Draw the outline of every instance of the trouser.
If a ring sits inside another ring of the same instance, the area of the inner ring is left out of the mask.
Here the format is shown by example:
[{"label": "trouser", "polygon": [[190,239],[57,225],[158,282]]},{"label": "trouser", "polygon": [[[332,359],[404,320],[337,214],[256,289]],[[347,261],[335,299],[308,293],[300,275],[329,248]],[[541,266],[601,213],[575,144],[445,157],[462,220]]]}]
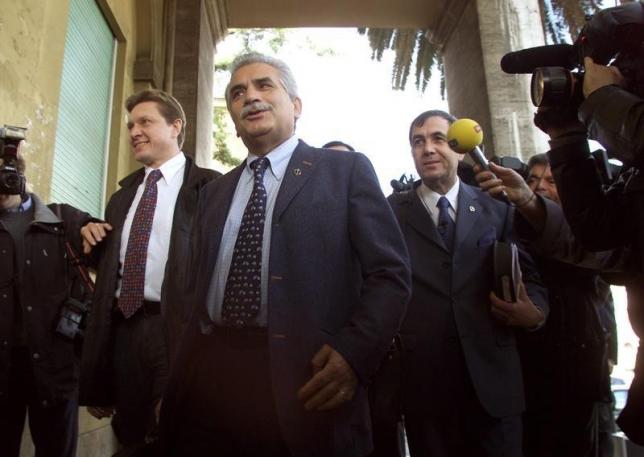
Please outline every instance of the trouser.
[{"label": "trouser", "polygon": [[149,312],[149,308],[142,308],[126,320],[120,314],[115,314],[114,320],[112,385],[114,389],[115,411],[112,426],[119,443],[126,447],[139,445],[154,433],[156,424],[155,407],[162,397],[168,374],[168,360],[164,330],[163,320],[156,307],[153,313]]},{"label": "trouser", "polygon": [[37,457],[73,457],[76,451],[78,432],[78,403],[77,392],[71,398],[52,405],[45,405],[38,399],[28,349],[12,350],[12,362],[9,374],[9,382],[8,399],[6,403],[0,403],[0,455],[8,457],[19,457],[21,441],[26,416],[28,411],[29,426]]},{"label": "trouser", "polygon": [[462,457],[466,456],[489,457],[522,457],[522,424],[520,415],[501,417],[491,417],[481,404],[474,389],[455,325],[450,332],[445,332],[450,336],[444,339],[434,352],[441,362],[433,361],[434,370],[428,371],[425,379],[420,382],[434,393],[429,402],[420,402],[408,392],[403,391],[403,410],[405,427],[411,457]]},{"label": "trouser", "polygon": [[268,340],[266,330],[245,330],[217,329],[213,335],[199,335],[195,352],[188,366],[178,377],[184,393],[172,412],[173,428],[161,439],[166,443],[168,455],[184,457],[197,457],[209,455],[238,456],[288,457],[289,453],[282,436],[273,399],[270,375]]},{"label": "trouser", "polygon": [[560,407],[537,412],[527,412],[524,416],[524,451],[526,457],[593,457],[597,455],[598,449],[598,419],[595,401],[590,400],[585,402],[567,402]]}]

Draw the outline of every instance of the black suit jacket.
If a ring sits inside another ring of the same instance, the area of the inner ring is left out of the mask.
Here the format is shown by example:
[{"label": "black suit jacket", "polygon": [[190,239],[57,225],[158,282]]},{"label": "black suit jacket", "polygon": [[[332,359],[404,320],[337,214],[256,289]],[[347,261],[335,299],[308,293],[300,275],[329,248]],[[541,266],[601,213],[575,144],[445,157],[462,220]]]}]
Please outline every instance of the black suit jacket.
[{"label": "black suit jacket", "polygon": [[[449,370],[443,369],[454,361],[441,359],[441,345],[451,336],[459,339],[467,369],[476,394],[484,409],[492,416],[499,417],[520,414],[524,408],[524,395],[520,362],[516,346],[515,329],[502,324],[491,316],[489,294],[494,285],[493,264],[493,246],[495,241],[510,239],[512,232],[512,213],[510,207],[484,194],[479,189],[460,182],[453,254],[447,250],[430,216],[416,192],[416,188],[388,197],[398,219],[407,243],[412,265],[413,293],[401,328],[404,350],[403,357],[403,395],[405,409],[420,411],[431,408],[435,398],[427,380],[437,376],[450,376]],[[548,313],[547,296],[529,255],[521,252],[521,267],[528,294],[534,303]]]},{"label": "black suit jacket", "polygon": [[[109,235],[93,252],[93,260],[97,267],[96,286],[92,309],[89,316],[83,350],[81,365],[80,399],[82,404],[93,406],[111,406],[113,402],[110,384],[112,312],[117,283],[122,228],[137,189],[146,174],[143,167],[120,181],[121,188],[111,196],[105,211],[105,221],[111,224],[113,228]],[[191,227],[199,196],[205,184],[221,174],[215,171],[198,167],[187,155],[183,182],[175,206],[166,271],[162,287],[161,308],[167,330],[169,358],[174,352],[180,335],[188,320],[189,310],[180,307],[184,300],[178,300],[187,292],[187,263],[190,240]]]},{"label": "black suit jacket", "polygon": [[[399,326],[410,292],[410,275],[407,252],[394,216],[381,191],[371,164],[363,154],[316,149],[300,142],[290,160],[278,194],[273,214],[269,267],[268,327],[272,382],[276,407],[284,438],[293,456],[365,456],[371,449],[370,426],[365,385],[373,375]],[[197,346],[193,336],[199,334],[202,322],[209,322],[206,310],[206,297],[213,272],[227,215],[244,164],[207,186],[200,201],[195,224],[194,268],[195,314],[183,340],[164,403],[162,426],[166,433],[172,434],[173,406],[181,403],[182,390],[191,388],[180,380]],[[295,394],[312,376],[311,359],[324,343],[341,353],[354,370],[361,382],[353,399],[330,413],[306,412]]]}]

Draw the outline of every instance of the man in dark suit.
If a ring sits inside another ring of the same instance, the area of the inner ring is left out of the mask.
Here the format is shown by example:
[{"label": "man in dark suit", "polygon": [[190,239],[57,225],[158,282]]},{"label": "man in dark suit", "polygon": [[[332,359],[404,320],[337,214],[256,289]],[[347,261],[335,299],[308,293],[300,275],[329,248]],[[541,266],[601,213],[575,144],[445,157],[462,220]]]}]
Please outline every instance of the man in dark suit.
[{"label": "man in dark suit", "polygon": [[106,209],[105,223],[90,223],[82,229],[86,253],[92,251],[97,267],[96,290],[88,323],[81,364],[81,403],[93,407],[88,410],[99,419],[115,412],[112,425],[120,444],[126,449],[140,447],[154,429],[160,401],[167,381],[169,361],[173,356],[177,340],[188,319],[188,310],[180,306],[185,290],[190,230],[199,195],[205,183],[218,176],[216,172],[198,167],[181,150],[185,133],[185,115],[178,101],[168,94],[157,90],[145,90],[131,96],[126,102],[131,145],[134,158],[145,166],[120,181],[121,188],[111,197]]},{"label": "man in dark suit", "polygon": [[417,171],[421,179],[411,190],[393,194],[389,198],[406,240],[411,260],[413,284],[413,293],[401,330],[403,352],[402,397],[406,431],[412,456],[453,457],[469,456],[512,457],[521,455],[521,414],[525,406],[520,364],[515,341],[515,331],[537,327],[543,323],[547,309],[546,294],[528,257],[521,254],[523,280],[518,289],[517,302],[503,302],[494,294],[493,249],[495,240],[508,240],[512,231],[512,212],[509,206],[460,181],[456,175],[458,163],[463,157],[451,150],[447,142],[447,130],[455,118],[442,110],[424,112],[411,123],[409,138]]},{"label": "man in dark suit", "polygon": [[364,456],[372,449],[366,387],[396,333],[410,293],[410,273],[403,238],[367,158],[358,153],[331,154],[325,150],[310,147],[294,136],[295,124],[302,107],[290,69],[280,60],[253,53],[238,57],[233,63],[225,98],[236,129],[249,151],[247,161],[208,187],[199,203],[195,226],[192,298],[196,311],[184,336],[164,402],[161,423],[162,438],[170,455],[331,456]]}]

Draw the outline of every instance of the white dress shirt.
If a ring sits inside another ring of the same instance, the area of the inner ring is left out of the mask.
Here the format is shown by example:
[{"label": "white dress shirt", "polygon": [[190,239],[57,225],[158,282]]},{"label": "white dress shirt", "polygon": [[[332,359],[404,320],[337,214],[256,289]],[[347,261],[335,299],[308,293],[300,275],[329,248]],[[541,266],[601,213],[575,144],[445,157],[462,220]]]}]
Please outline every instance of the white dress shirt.
[{"label": "white dress shirt", "polygon": [[[184,154],[180,152],[159,167],[163,177],[157,182],[157,200],[147,252],[145,275],[144,299],[151,301],[160,301],[161,291],[169,249],[171,233],[176,201],[183,182],[186,160]],[[153,169],[146,166],[144,179],[138,187],[124,223],[121,237],[119,274],[116,297],[120,297],[121,281],[126,251],[133,219],[144,190],[147,177]]]},{"label": "white dress shirt", "polygon": [[[437,193],[421,182],[416,191],[421,201],[429,213],[436,227],[438,227],[439,210],[437,206],[438,201],[442,194]],[[448,212],[453,221],[456,222],[456,218],[458,201],[458,194],[460,186],[460,181],[457,176],[455,183],[444,196],[446,197],[450,204]]]}]

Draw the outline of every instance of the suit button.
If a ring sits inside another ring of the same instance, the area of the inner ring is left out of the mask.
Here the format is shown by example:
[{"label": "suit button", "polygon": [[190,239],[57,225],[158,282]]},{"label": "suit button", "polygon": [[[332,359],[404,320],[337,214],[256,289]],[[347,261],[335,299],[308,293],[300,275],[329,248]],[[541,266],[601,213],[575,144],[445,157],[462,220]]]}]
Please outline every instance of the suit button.
[{"label": "suit button", "polygon": [[8,298],[7,297],[7,294],[4,294],[3,292],[2,297],[4,299]]},{"label": "suit button", "polygon": [[33,307],[29,305],[29,306],[26,307],[26,309],[29,313],[30,312],[33,310]]},{"label": "suit button", "polygon": [[32,354],[32,356],[34,360],[38,360],[40,358],[40,354],[36,352]]},{"label": "suit button", "polygon": [[451,267],[451,263],[449,262],[442,262],[441,266],[442,266],[443,269],[449,269]]},{"label": "suit button", "polygon": [[30,260],[26,260],[26,262],[24,262],[28,265],[31,265],[31,261]]},{"label": "suit button", "polygon": [[44,400],[41,402],[42,406],[47,407],[48,405],[48,401],[46,400]]}]

